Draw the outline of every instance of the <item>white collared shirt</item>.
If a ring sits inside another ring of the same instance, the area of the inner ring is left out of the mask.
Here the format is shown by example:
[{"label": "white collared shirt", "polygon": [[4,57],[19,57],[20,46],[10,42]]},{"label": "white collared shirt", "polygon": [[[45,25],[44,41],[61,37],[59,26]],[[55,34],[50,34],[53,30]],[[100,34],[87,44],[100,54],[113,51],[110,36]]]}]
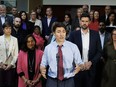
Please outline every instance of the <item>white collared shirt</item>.
[{"label": "white collared shirt", "polygon": [[106,21],[108,17],[108,16],[106,13],[105,18]]},{"label": "white collared shirt", "polygon": [[2,26],[5,22],[5,17],[1,16],[1,18]]},{"label": "white collared shirt", "polygon": [[104,44],[105,32],[102,34],[99,32],[101,42],[102,50],[104,45]]},{"label": "white collared shirt", "polygon": [[47,18],[47,22],[48,26],[49,27],[51,20],[51,18]]},{"label": "white collared shirt", "polygon": [[113,27],[113,24],[111,22],[109,26]]},{"label": "white collared shirt", "polygon": [[81,28],[82,41],[82,58],[83,62],[88,62],[88,57],[89,45],[89,38],[90,40],[89,35],[90,35],[89,31],[89,29],[87,33],[84,33]]}]

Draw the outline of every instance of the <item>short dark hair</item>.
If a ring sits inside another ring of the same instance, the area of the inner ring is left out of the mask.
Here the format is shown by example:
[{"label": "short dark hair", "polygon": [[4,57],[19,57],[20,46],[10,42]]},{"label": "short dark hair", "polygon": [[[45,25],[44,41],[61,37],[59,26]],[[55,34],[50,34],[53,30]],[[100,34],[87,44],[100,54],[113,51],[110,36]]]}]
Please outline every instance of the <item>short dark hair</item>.
[{"label": "short dark hair", "polygon": [[18,7],[14,6],[11,8],[15,8],[18,9],[16,8]]},{"label": "short dark hair", "polygon": [[105,24],[106,26],[105,21],[101,20],[98,22],[101,23],[101,22]]},{"label": "short dark hair", "polygon": [[90,15],[87,13],[83,13],[80,18],[80,19],[84,17],[88,17],[90,20]]},{"label": "short dark hair", "polygon": [[53,27],[53,32],[55,32],[57,27],[63,27],[66,31],[66,29],[65,25],[61,22],[56,22],[54,26]]},{"label": "short dark hair", "polygon": [[12,27],[10,23],[9,22],[5,22],[2,26],[3,30],[5,27]]},{"label": "short dark hair", "polygon": [[27,52],[29,50],[27,46],[27,41],[29,37],[32,37],[35,42],[34,50],[35,49],[37,49],[38,48],[36,44],[36,40],[32,34],[28,34],[30,35],[27,35],[21,48],[22,51]]},{"label": "short dark hair", "polygon": [[34,30],[37,28],[39,30],[39,34],[41,34],[41,30],[40,26],[36,25],[34,26]]},{"label": "short dark hair", "polygon": [[40,32],[40,26],[36,25],[34,27],[34,31],[37,27],[38,28]]},{"label": "short dark hair", "polygon": [[53,11],[52,7],[50,6],[49,6],[45,9],[47,10],[49,8]]}]

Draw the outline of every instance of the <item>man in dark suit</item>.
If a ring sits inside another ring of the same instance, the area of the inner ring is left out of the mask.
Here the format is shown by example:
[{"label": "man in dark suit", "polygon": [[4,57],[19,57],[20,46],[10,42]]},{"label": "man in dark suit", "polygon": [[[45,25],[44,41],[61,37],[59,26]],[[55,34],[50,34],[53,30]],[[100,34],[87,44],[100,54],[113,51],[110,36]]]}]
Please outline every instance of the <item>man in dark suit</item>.
[{"label": "man in dark suit", "polygon": [[104,11],[106,12],[99,18],[103,21],[106,22],[107,19],[110,12],[111,12],[111,8],[108,4],[107,7],[106,5]]},{"label": "man in dark suit", "polygon": [[[105,22],[101,21],[100,20],[99,27],[99,32],[100,38],[102,49],[103,51],[104,47],[110,39],[111,37],[110,32],[109,34],[106,30]],[[97,67],[97,71],[96,74],[97,72],[96,77],[96,86],[94,87],[100,87],[101,83],[102,72],[104,64],[103,56],[102,55],[99,61],[98,61],[97,65],[96,69]]]},{"label": "man in dark suit", "polygon": [[17,7],[12,7],[11,14],[11,15],[13,19],[19,15],[18,12],[18,11]]},{"label": "man in dark suit", "polygon": [[89,13],[89,5],[85,4],[82,6],[82,8],[84,13]]},{"label": "man in dark suit", "polygon": [[99,59],[100,59],[102,50],[101,49],[100,39],[99,34],[98,32],[91,30],[90,30],[88,26],[90,22],[90,16],[86,13],[82,14],[82,15],[80,19],[80,24],[81,30],[75,31],[72,32],[69,38],[69,40],[77,45],[80,51],[82,59],[84,63],[84,67],[83,71],[79,72],[80,73],[76,75],[75,78],[75,83],[76,87],[94,87],[95,80],[96,70],[96,64]]},{"label": "man in dark suit", "polygon": [[46,15],[43,19],[42,17],[42,25],[43,29],[42,32],[43,36],[47,42],[47,39],[48,41],[49,36],[52,32],[51,28],[53,23],[57,21],[57,18],[52,15],[52,8],[50,7],[49,6],[46,10]]},{"label": "man in dark suit", "polygon": [[22,34],[23,34],[23,30],[21,28],[21,19],[19,17],[15,17],[13,23],[13,25],[11,35],[17,38],[18,42],[19,51],[23,43],[24,38]]},{"label": "man in dark suit", "polygon": [[13,23],[13,18],[6,14],[6,6],[4,5],[0,5],[0,35],[4,34],[3,33],[2,25],[7,21],[8,22],[12,25]]},{"label": "man in dark suit", "polygon": [[101,42],[102,50],[104,48],[105,44],[109,41],[110,37],[111,37],[109,32],[106,31],[106,27],[105,22],[101,21],[100,20],[99,27],[99,33]]}]

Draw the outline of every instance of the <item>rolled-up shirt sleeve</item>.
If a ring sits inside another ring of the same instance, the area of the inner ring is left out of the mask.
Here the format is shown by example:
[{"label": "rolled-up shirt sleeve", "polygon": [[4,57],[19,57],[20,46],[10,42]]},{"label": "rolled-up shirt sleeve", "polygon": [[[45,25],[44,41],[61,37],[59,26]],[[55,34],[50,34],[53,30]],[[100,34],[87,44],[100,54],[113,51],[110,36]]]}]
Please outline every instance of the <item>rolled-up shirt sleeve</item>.
[{"label": "rolled-up shirt sleeve", "polygon": [[74,51],[74,60],[75,64],[79,64],[77,65],[83,64],[81,57],[80,51],[79,50],[77,46],[75,44]]},{"label": "rolled-up shirt sleeve", "polygon": [[48,54],[47,56],[48,53],[46,48],[45,48],[42,58],[41,64],[40,65],[44,67],[46,67],[48,64]]}]

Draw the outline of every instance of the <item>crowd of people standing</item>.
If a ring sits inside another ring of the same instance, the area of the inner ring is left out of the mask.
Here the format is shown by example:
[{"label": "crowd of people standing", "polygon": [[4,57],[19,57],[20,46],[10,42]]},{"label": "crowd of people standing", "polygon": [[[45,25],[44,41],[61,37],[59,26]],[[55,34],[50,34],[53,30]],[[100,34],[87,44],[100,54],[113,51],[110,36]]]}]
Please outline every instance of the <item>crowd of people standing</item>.
[{"label": "crowd of people standing", "polygon": [[104,14],[100,16],[100,12],[96,10],[89,10],[89,5],[84,5],[80,8],[77,9],[76,17],[72,18],[70,13],[65,13],[64,17],[64,21],[58,23],[58,18],[53,15],[52,7],[46,7],[46,14],[42,16],[42,11],[41,7],[36,8],[36,10],[32,10],[29,15],[26,11],[18,11],[16,7],[12,7],[12,14],[10,15],[7,14],[6,5],[0,5],[0,87],[115,87],[116,85],[115,81],[116,77],[115,78],[116,58],[116,13],[112,10],[110,6],[105,6]]}]

